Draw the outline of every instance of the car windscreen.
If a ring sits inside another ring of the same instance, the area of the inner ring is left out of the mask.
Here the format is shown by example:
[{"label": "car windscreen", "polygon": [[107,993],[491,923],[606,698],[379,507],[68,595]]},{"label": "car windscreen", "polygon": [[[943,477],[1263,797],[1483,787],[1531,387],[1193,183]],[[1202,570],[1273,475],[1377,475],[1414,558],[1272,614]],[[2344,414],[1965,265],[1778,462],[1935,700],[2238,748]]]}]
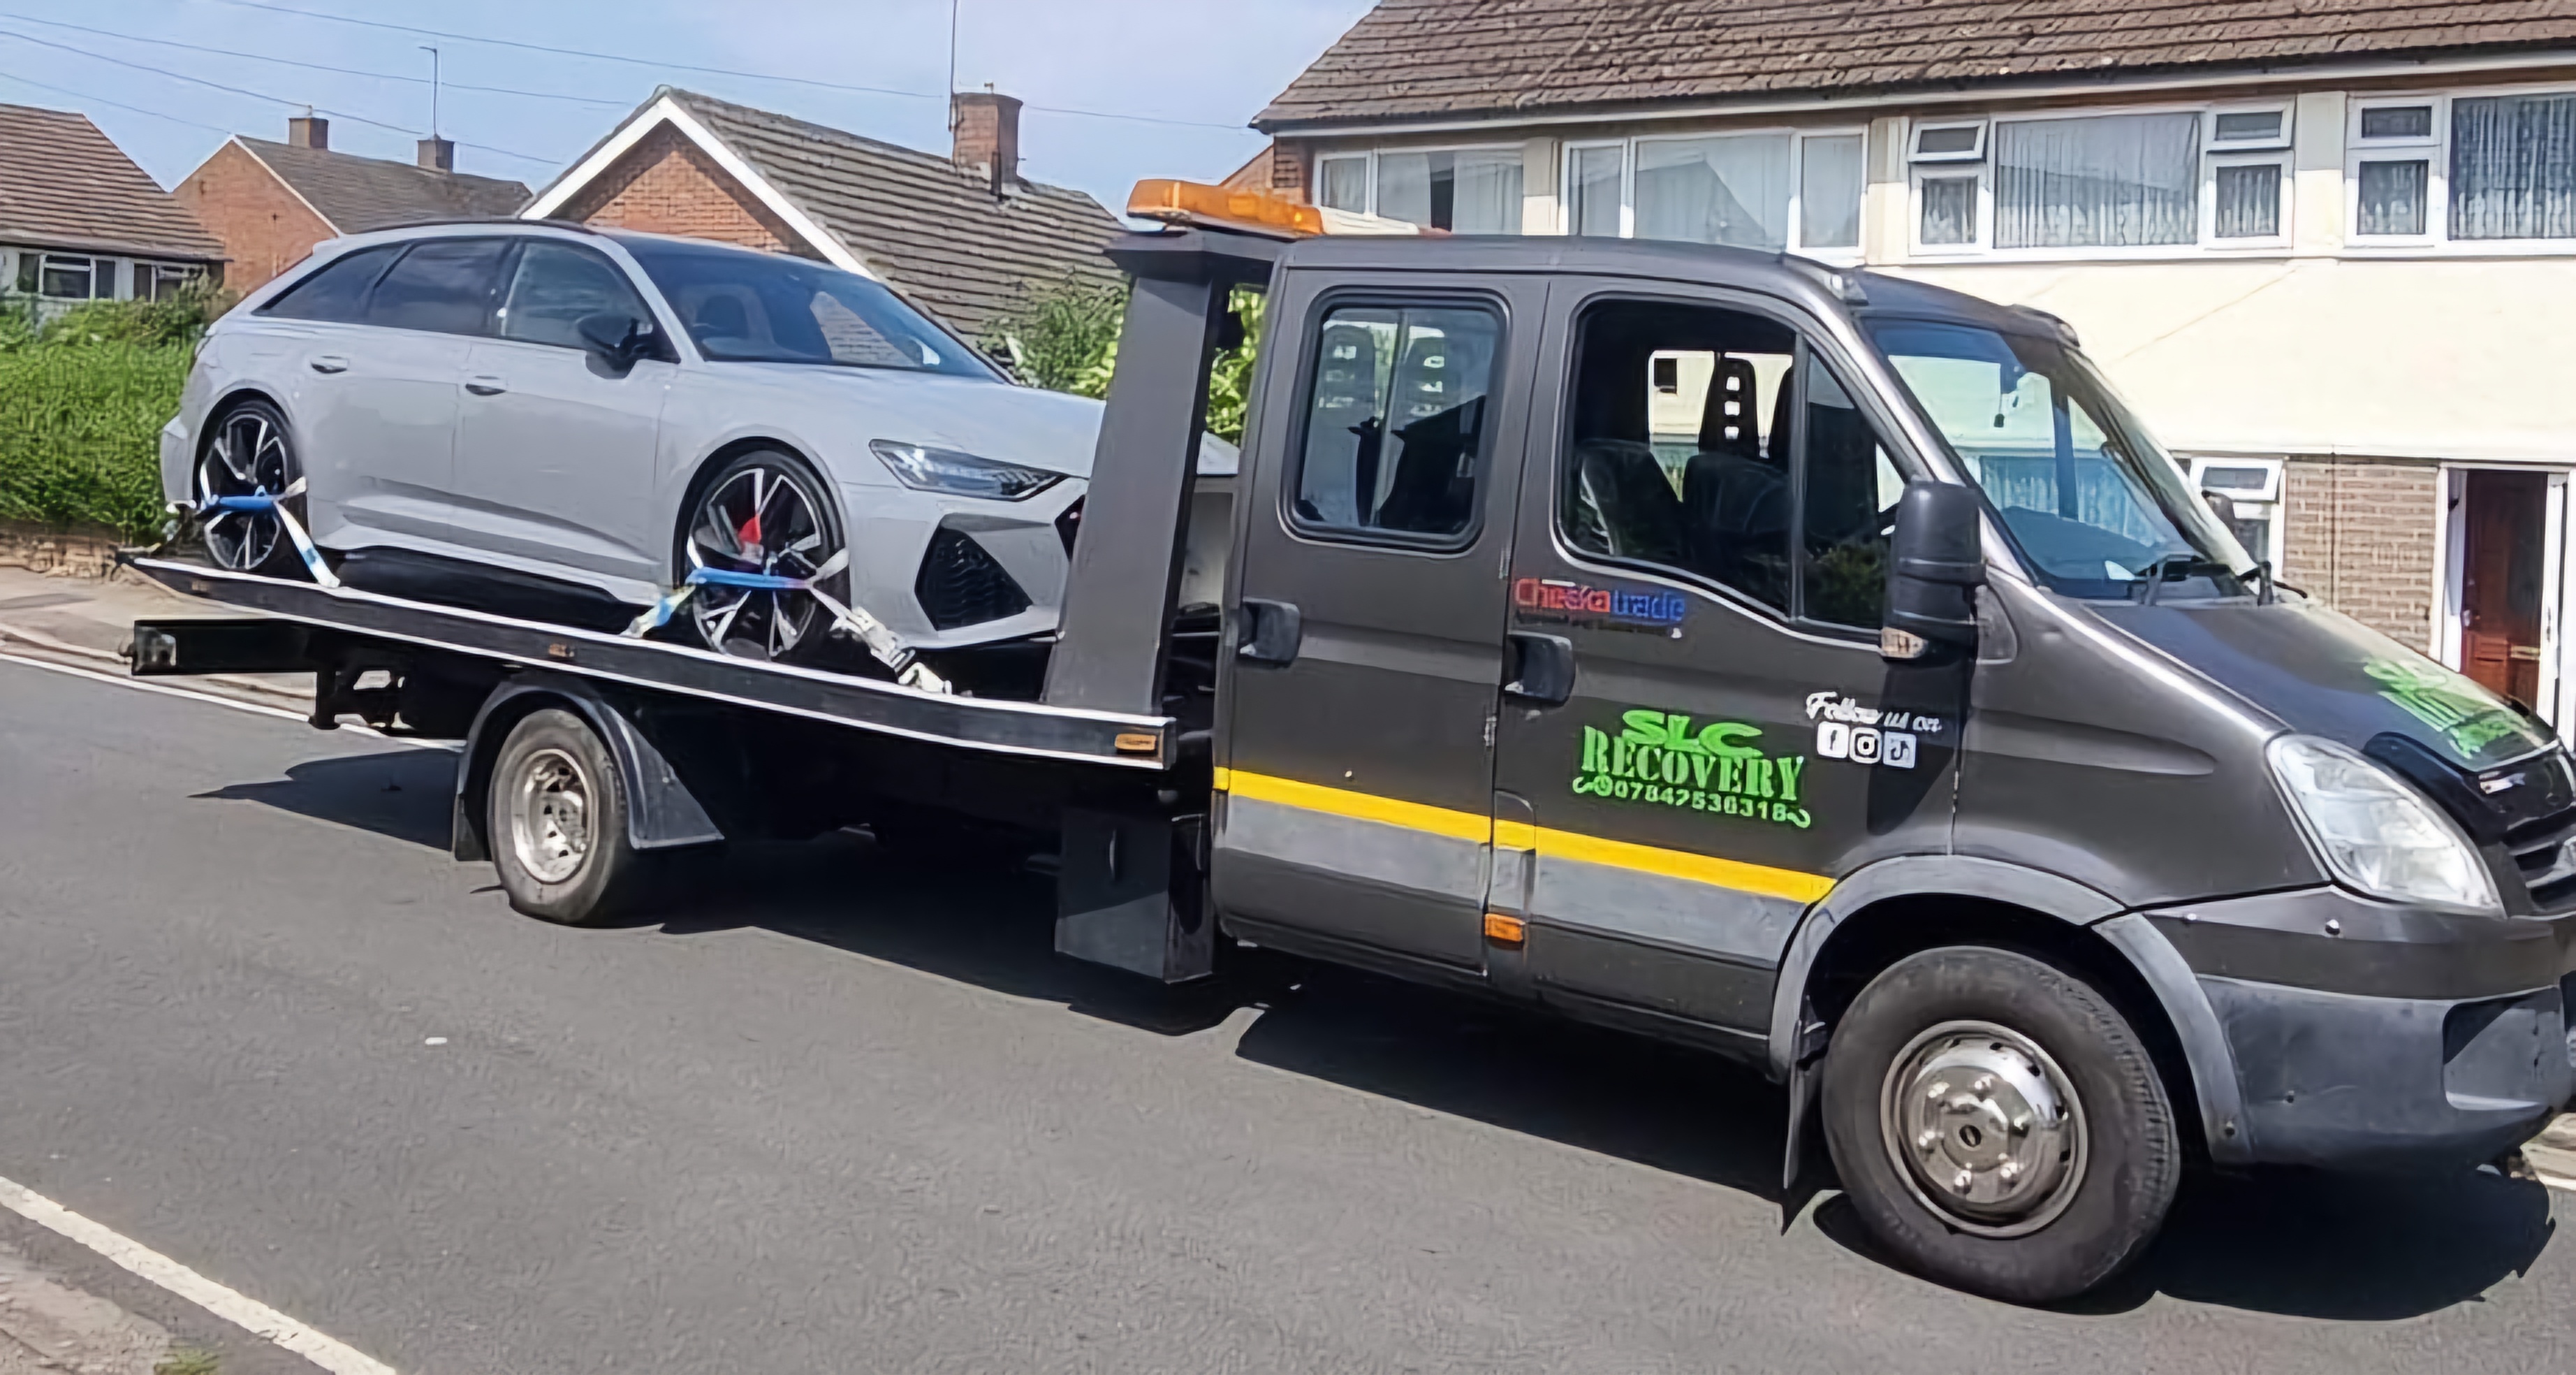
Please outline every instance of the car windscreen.
[{"label": "car windscreen", "polygon": [[971,351],[877,282],[805,259],[683,243],[630,241],[625,245],[677,313],[699,350],[710,360],[828,365],[926,372],[999,381],[998,375]]},{"label": "car windscreen", "polygon": [[2061,594],[2092,599],[2137,599],[2160,576],[2159,596],[2169,599],[2250,596],[2255,563],[2189,487],[2181,472],[2078,351],[2052,339],[1959,322],[1883,318],[1868,325],[1873,339],[1989,502],[2037,577]]}]

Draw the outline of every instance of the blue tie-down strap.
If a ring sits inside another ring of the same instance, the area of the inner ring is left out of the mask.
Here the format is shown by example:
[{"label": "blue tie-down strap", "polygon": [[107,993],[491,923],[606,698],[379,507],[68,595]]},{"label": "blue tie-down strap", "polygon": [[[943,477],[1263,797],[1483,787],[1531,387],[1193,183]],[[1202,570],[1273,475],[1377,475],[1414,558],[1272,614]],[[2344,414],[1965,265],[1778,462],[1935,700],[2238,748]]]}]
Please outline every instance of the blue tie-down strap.
[{"label": "blue tie-down strap", "polygon": [[304,492],[304,481],[300,476],[279,493],[269,493],[263,488],[247,494],[208,497],[197,502],[194,508],[200,523],[214,516],[229,513],[248,515],[266,514],[276,519],[316,584],[328,588],[338,588],[341,583],[328,567],[292,512],[283,502]]},{"label": "blue tie-down strap", "polygon": [[801,592],[812,598],[832,616],[835,628],[847,631],[897,674],[899,684],[941,694],[952,690],[947,682],[921,663],[891,630],[863,611],[841,603],[817,586],[847,564],[845,552],[835,557],[806,578],[718,569],[702,565],[693,569],[679,586],[640,615],[623,634],[637,638],[665,625],[701,586],[733,587],[746,591]]}]

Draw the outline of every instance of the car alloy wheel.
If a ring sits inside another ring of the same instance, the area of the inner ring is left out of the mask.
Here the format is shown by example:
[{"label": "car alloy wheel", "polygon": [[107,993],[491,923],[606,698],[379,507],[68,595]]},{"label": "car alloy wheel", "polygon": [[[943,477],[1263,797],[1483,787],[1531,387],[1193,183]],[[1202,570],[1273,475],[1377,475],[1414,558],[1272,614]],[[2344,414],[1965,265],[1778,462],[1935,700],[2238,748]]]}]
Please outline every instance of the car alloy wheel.
[{"label": "car alloy wheel", "polygon": [[[283,425],[266,406],[247,405],[227,413],[208,442],[196,474],[195,494],[200,509],[222,498],[262,498],[279,502],[293,478],[293,464]],[[255,571],[273,562],[286,536],[277,510],[223,509],[204,519],[200,530],[209,556],[218,567],[236,571]]]},{"label": "car alloy wheel", "polygon": [[[817,497],[801,474],[782,468],[756,464],[731,472],[706,493],[689,528],[685,551],[692,570],[753,575],[790,584],[818,578],[835,554]],[[815,597],[792,586],[761,587],[702,582],[688,604],[701,640],[709,647],[739,658],[785,660],[827,624]]]}]

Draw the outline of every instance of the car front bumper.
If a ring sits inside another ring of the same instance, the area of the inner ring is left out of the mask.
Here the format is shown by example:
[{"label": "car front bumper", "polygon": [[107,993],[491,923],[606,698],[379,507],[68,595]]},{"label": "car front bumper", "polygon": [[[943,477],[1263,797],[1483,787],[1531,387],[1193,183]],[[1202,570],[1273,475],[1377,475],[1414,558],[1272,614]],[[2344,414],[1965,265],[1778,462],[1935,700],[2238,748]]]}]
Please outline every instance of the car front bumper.
[{"label": "car front bumper", "polygon": [[2179,907],[2151,917],[2190,966],[2224,1033],[2241,1101],[2241,1116],[2219,1128],[2244,1134],[2227,1154],[2262,1162],[2357,1168],[2471,1164],[2491,1160],[2542,1130],[2576,1092],[2576,1046],[2569,1038],[2567,1009],[2576,989],[2570,969],[2576,919],[2465,917],[2369,901],[2330,887]]}]

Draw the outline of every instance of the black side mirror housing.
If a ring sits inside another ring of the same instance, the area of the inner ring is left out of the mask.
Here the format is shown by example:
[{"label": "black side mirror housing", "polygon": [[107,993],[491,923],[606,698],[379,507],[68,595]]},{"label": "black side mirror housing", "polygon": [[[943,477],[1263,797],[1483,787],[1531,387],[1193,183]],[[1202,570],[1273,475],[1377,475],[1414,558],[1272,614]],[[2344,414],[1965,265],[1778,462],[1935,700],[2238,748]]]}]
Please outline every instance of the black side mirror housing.
[{"label": "black side mirror housing", "polygon": [[654,353],[654,337],[650,324],[620,313],[602,312],[582,317],[577,323],[576,329],[584,345],[614,365],[622,368]]},{"label": "black side mirror housing", "polygon": [[1983,505],[1974,489],[1963,485],[1916,479],[1909,483],[1899,499],[1893,541],[1893,564],[1887,586],[1887,611],[1881,636],[1883,657],[1906,662],[1926,657],[1935,645],[1974,647],[1978,635],[1974,590],[1986,581],[1982,543]]}]

